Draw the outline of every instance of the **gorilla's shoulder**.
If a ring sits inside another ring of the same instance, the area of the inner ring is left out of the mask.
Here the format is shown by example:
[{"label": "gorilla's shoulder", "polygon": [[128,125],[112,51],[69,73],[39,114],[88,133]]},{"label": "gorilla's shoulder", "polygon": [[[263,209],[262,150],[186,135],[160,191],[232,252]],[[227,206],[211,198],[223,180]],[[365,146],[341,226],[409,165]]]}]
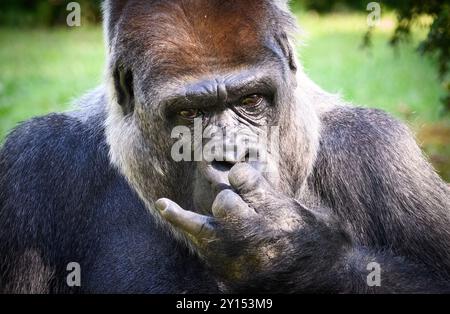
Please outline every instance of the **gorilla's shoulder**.
[{"label": "gorilla's shoulder", "polygon": [[349,107],[337,107],[323,114],[321,118],[322,125],[321,148],[327,152],[334,154],[341,152],[355,155],[364,158],[364,154],[373,151],[375,156],[379,156],[384,152],[388,152],[393,148],[398,149],[402,146],[416,145],[413,137],[407,126],[382,110],[347,106]]},{"label": "gorilla's shoulder", "polygon": [[381,110],[352,107],[339,107],[323,114],[321,118],[322,124],[320,144],[313,177],[316,183],[327,185],[329,189],[334,191],[338,187],[342,190],[358,190],[372,191],[379,190],[384,186],[387,190],[401,184],[415,184],[417,174],[422,173],[432,177],[432,181],[436,179],[422,155],[421,151],[417,145],[414,138],[406,125]]},{"label": "gorilla's shoulder", "polygon": [[54,196],[59,192],[69,193],[76,192],[79,186],[100,186],[115,175],[109,164],[107,145],[104,139],[101,123],[85,122],[65,114],[51,114],[46,116],[35,118],[21,124],[11,132],[0,151],[0,183],[5,194],[48,194],[50,190]]},{"label": "gorilla's shoulder", "polygon": [[87,164],[98,161],[103,157],[107,163],[107,147],[103,135],[103,128],[99,125],[83,122],[67,114],[50,114],[45,116],[34,118],[20,124],[9,134],[1,151],[1,159],[4,161],[14,161],[14,163],[23,163],[30,165],[39,166],[33,163],[39,162],[40,169],[49,170],[60,165],[69,166],[69,162],[79,164],[84,162]]}]

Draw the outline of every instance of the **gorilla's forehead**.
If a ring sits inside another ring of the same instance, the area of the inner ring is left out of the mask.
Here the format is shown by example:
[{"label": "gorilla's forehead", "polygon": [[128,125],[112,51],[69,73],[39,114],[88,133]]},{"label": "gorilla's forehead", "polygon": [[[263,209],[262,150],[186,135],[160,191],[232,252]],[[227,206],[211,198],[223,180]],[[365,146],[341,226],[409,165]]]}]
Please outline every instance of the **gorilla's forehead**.
[{"label": "gorilla's forehead", "polygon": [[174,0],[170,1],[159,1],[139,2],[125,9],[119,30],[119,42],[123,44],[128,54],[135,55],[136,59],[146,60],[151,68],[166,75],[173,75],[191,73],[205,73],[231,67],[238,67],[262,61],[270,52],[270,45],[267,45],[268,35],[268,26],[271,22],[269,4],[260,0],[240,0],[234,1],[212,0]]}]

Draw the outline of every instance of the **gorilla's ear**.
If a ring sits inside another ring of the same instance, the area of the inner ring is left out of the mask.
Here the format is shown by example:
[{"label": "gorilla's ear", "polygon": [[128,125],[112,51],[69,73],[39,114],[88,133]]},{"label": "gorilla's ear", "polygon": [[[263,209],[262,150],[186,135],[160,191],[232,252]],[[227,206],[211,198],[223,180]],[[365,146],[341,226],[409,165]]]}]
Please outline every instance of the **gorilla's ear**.
[{"label": "gorilla's ear", "polygon": [[123,111],[124,115],[128,115],[134,113],[135,103],[134,91],[133,80],[133,75],[132,71],[125,68],[121,66],[117,66],[113,73],[114,85],[116,92],[117,97],[117,101],[121,107]]},{"label": "gorilla's ear", "polygon": [[274,34],[275,32],[275,40],[282,50],[283,54],[287,58],[289,66],[292,71],[297,71],[297,66],[295,56],[293,49],[291,45],[290,39],[292,39],[288,34],[293,34],[298,31],[296,22],[291,11],[289,7],[290,0],[269,0],[285,13],[279,18],[279,23],[275,25]]},{"label": "gorilla's ear", "polygon": [[276,39],[282,50],[286,58],[287,58],[290,69],[295,72],[298,69],[297,66],[293,50],[293,48],[290,43],[287,34],[284,32],[280,33],[279,33]]}]

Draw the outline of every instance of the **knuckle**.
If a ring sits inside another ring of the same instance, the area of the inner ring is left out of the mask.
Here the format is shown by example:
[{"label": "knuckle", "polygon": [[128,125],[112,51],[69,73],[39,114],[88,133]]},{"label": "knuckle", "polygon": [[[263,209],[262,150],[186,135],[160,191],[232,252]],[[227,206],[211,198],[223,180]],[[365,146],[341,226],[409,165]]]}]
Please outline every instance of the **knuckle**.
[{"label": "knuckle", "polygon": [[229,182],[233,184],[239,186],[245,183],[248,177],[251,176],[252,169],[248,168],[251,166],[241,163],[243,164],[237,164],[231,168],[229,175]]},{"label": "knuckle", "polygon": [[263,181],[262,177],[258,174],[252,173],[252,174],[248,176],[242,181],[240,185],[235,188],[238,188],[240,192],[244,193],[248,193],[255,192],[262,189],[260,187],[262,186]]},{"label": "knuckle", "polygon": [[273,200],[273,196],[272,192],[267,190],[268,189],[263,188],[261,184],[258,184],[258,186],[256,186],[252,192],[253,196],[259,200],[261,202],[272,202]]},{"label": "knuckle", "polygon": [[229,190],[222,190],[216,197],[216,198],[213,203],[213,209],[215,209],[224,208],[229,201],[230,203],[230,200],[234,199],[236,195],[233,191]]}]

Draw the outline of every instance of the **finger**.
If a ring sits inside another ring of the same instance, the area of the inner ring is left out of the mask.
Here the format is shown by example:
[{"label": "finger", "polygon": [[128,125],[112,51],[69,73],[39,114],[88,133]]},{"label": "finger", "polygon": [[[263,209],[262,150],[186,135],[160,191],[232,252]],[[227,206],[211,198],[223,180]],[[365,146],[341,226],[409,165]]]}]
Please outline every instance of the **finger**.
[{"label": "finger", "polygon": [[237,216],[242,217],[248,217],[256,213],[239,195],[228,189],[220,192],[217,196],[212,206],[212,212],[215,217]]},{"label": "finger", "polygon": [[230,169],[229,177],[229,181],[232,186],[239,194],[245,198],[248,196],[252,196],[263,197],[269,194],[272,190],[269,184],[259,171],[258,171],[250,165],[246,163],[238,163]]},{"label": "finger", "polygon": [[182,209],[179,205],[172,201],[168,199],[159,199],[155,204],[156,209],[160,211],[161,215],[174,226],[191,235],[195,237],[204,237],[212,235],[213,231],[213,228],[211,224],[211,217],[206,216]]}]

